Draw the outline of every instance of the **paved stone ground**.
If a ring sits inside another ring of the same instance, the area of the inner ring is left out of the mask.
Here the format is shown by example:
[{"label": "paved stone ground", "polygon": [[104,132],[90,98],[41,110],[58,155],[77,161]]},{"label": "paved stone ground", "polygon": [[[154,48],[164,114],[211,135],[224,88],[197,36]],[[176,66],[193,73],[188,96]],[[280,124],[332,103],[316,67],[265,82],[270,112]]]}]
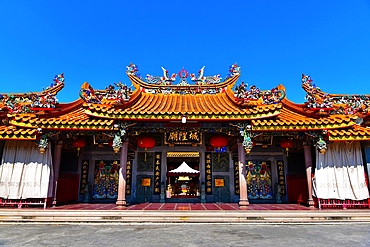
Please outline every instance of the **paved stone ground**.
[{"label": "paved stone ground", "polygon": [[66,225],[35,225],[25,224],[17,225],[13,224],[5,225],[0,225],[0,246],[21,246],[25,247],[30,246],[110,246],[159,247],[174,246],[178,247],[215,246],[241,246],[245,247],[254,246],[293,246],[303,247],[308,246],[333,246],[337,247],[348,246],[370,246],[370,222],[361,224],[342,224],[308,225],[273,225],[207,224],[166,224],[110,225],[86,225],[82,224]]}]

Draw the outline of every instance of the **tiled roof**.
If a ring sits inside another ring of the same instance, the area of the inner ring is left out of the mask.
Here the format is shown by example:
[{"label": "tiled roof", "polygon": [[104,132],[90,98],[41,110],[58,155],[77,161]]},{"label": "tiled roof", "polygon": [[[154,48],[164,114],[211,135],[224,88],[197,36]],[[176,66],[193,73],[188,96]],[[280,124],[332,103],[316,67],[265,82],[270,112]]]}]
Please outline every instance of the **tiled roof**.
[{"label": "tiled roof", "polygon": [[56,95],[64,86],[64,78],[63,73],[55,76],[53,84],[44,90],[40,92],[16,93],[9,93],[11,94],[4,93],[0,93],[0,118],[5,118],[7,113],[26,113],[35,112],[41,110],[49,110],[57,105]]},{"label": "tiled roof", "polygon": [[126,108],[117,108],[112,105],[90,104],[83,104],[86,109],[86,114],[92,116],[108,118],[138,120],[168,120],[179,119],[183,116],[196,120],[245,120],[275,116],[280,113],[281,108],[281,104],[256,106],[251,108],[241,108],[236,105],[234,101],[230,99],[227,93],[225,92],[212,95],[208,94],[204,95],[200,94],[187,94],[183,95],[179,94],[154,94],[142,92],[140,98],[138,98],[134,104]]},{"label": "tiled roof", "polygon": [[[353,114],[320,114],[307,109],[306,104],[296,104],[283,97],[279,101],[268,104],[261,100],[248,101],[237,99],[232,88],[240,76],[238,72],[223,82],[207,85],[167,85],[172,89],[166,92],[166,86],[147,83],[143,81],[138,77],[132,74],[127,74],[136,89],[123,101],[117,102],[116,98],[103,98],[97,103],[87,103],[83,99],[67,104],[60,104],[51,110],[17,114],[7,114],[7,122],[11,126],[0,126],[0,139],[36,139],[36,128],[47,130],[84,130],[111,131],[115,120],[132,121],[141,121],[162,122],[179,121],[184,116],[190,121],[208,122],[213,121],[217,122],[238,121],[251,121],[254,131],[303,131],[328,129],[330,141],[357,140],[370,140],[370,129],[358,126],[355,122],[357,117]],[[285,94],[285,90],[281,84],[278,88]]]},{"label": "tiled roof", "polygon": [[65,129],[70,130],[111,130],[114,120],[110,119],[93,119],[88,116],[84,111],[82,107],[83,100],[79,100],[71,104],[66,104],[64,108],[61,112],[57,113],[52,113],[56,116],[40,118],[33,114],[27,114],[13,115],[9,122],[11,124],[21,127],[32,128],[53,129],[57,129],[61,130]]},{"label": "tiled roof", "polygon": [[19,129],[13,126],[0,126],[0,138],[3,139],[9,139],[28,140],[35,140],[36,138],[36,130],[34,129]]},{"label": "tiled roof", "polygon": [[252,121],[253,129],[262,131],[263,130],[269,131],[288,130],[294,131],[303,130],[330,129],[341,128],[345,128],[351,126],[355,124],[354,120],[358,117],[350,115],[333,115],[325,117],[317,118],[305,115],[304,111],[299,109],[299,105],[290,104],[290,102],[286,100],[282,101],[283,105],[281,112],[276,118],[272,119],[260,119]]},{"label": "tiled roof", "polygon": [[352,127],[354,128],[346,129],[337,129],[329,130],[329,140],[332,141],[343,141],[362,140],[370,140],[370,128],[363,127],[356,125]]}]

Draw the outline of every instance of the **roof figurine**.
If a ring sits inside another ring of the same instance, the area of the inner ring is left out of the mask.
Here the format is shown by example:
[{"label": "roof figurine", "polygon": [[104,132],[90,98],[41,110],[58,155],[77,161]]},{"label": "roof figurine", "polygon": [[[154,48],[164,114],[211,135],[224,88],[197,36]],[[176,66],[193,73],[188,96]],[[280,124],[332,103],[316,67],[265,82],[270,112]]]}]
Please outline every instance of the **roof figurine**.
[{"label": "roof figurine", "polygon": [[313,81],[309,75],[302,74],[302,87],[306,92],[306,102],[305,104],[308,109],[320,115],[340,114],[353,115],[357,115],[361,117],[369,116],[370,112],[370,95],[357,95],[335,94],[331,94],[323,92],[319,87],[312,83]]},{"label": "roof figurine", "polygon": [[42,110],[42,111],[51,109],[56,107],[58,103],[56,96],[59,91],[64,87],[64,73],[54,75],[53,82],[47,87],[40,92],[26,93],[4,94],[0,94],[0,116],[2,111],[4,113],[18,114],[27,113],[27,114],[36,112]]}]

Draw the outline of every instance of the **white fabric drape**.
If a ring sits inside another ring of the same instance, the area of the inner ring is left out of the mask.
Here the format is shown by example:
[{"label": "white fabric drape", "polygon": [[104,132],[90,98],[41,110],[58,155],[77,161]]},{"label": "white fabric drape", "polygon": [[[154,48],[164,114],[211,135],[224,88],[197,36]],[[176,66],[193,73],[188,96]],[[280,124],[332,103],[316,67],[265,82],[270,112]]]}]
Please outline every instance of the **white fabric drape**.
[{"label": "white fabric drape", "polygon": [[0,197],[4,198],[13,199],[42,198],[52,197],[52,192],[51,188],[53,179],[52,164],[52,159],[50,145],[49,146],[44,154],[40,153],[35,143],[30,141],[6,141],[4,148],[2,160],[0,166]]},{"label": "white fabric drape", "polygon": [[353,142],[349,143],[345,142],[336,142],[330,144],[325,154],[321,154],[316,150],[316,159],[315,182],[314,186],[316,197],[324,199],[338,199],[345,200],[343,199],[361,200],[369,198],[369,192],[365,180],[365,173],[362,156],[361,147],[360,142]]}]

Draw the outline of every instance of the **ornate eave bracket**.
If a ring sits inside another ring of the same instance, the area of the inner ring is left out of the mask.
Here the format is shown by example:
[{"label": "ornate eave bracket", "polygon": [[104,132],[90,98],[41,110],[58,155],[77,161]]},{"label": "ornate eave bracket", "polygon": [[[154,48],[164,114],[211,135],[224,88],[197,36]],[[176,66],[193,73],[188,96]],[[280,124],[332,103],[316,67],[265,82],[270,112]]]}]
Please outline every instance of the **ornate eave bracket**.
[{"label": "ornate eave bracket", "polygon": [[231,126],[234,126],[239,128],[239,132],[243,140],[242,144],[247,154],[249,154],[253,147],[252,134],[252,125],[249,123],[238,123],[232,124],[230,123]]},{"label": "ornate eave bracket", "polygon": [[328,131],[325,129],[319,132],[310,132],[305,134],[307,135],[313,139],[313,145],[316,147],[320,154],[325,154],[328,148],[329,142],[327,136],[328,138]]},{"label": "ornate eave bracket", "polygon": [[38,148],[41,154],[45,153],[46,149],[47,149],[48,145],[49,144],[48,139],[46,135],[43,135],[40,139],[36,141],[36,142],[38,146]]},{"label": "ornate eave bracket", "polygon": [[119,122],[115,124],[114,125],[113,127],[115,131],[113,138],[113,142],[112,147],[115,153],[118,153],[121,148],[123,143],[122,138],[123,140],[126,135],[127,137],[127,128],[131,126],[136,125],[136,123]]},{"label": "ornate eave bracket", "polygon": [[41,154],[45,153],[45,152],[49,145],[49,141],[58,139],[60,132],[58,131],[49,131],[45,132],[42,128],[38,128],[37,131],[38,136],[42,136],[37,140],[36,139],[36,143]]}]

